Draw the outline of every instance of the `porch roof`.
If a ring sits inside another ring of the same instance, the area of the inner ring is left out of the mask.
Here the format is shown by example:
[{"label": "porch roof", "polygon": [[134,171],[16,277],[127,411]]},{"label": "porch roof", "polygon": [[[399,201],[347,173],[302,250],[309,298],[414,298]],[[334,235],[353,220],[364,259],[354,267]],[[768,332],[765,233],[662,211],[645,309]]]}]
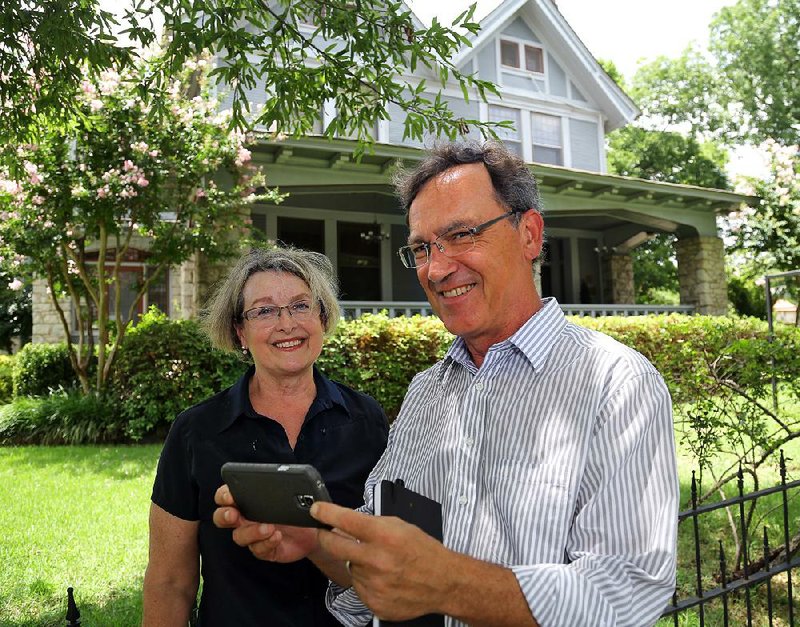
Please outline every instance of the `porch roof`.
[{"label": "porch roof", "polygon": [[[606,231],[623,223],[636,224],[647,230],[679,233],[683,231],[705,236],[716,236],[716,216],[737,210],[742,204],[755,205],[757,197],[722,190],[654,181],[548,165],[530,164],[540,186],[547,226],[551,227],[568,226],[578,219],[582,228]],[[374,144],[370,150],[359,158],[355,158],[356,142],[342,139],[330,140],[319,136],[279,141],[260,139],[253,148],[255,162],[266,166],[268,184],[280,186],[281,190],[302,196],[311,195],[322,198],[341,193],[351,194],[350,203],[360,195],[374,207],[375,197],[392,197],[391,176],[396,166],[402,164],[412,165],[423,158],[424,150],[385,144]]]}]

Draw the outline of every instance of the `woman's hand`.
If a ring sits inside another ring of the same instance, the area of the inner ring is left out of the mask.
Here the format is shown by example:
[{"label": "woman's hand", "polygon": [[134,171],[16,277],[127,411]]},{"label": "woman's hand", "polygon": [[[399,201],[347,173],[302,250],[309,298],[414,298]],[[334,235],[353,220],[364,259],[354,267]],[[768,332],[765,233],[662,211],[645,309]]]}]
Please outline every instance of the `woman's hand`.
[{"label": "woman's hand", "polygon": [[213,522],[218,528],[233,528],[232,538],[237,545],[248,548],[257,559],[283,563],[293,562],[309,556],[318,549],[318,529],[311,528],[276,525],[251,521],[242,516],[235,503],[227,485],[223,484],[216,492],[215,501],[218,506],[213,515]]}]

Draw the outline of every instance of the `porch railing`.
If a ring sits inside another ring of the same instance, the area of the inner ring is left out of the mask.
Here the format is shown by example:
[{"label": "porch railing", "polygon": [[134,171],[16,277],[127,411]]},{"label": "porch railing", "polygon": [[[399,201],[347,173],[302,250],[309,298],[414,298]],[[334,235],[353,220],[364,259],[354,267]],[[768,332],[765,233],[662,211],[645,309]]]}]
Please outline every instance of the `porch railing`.
[{"label": "porch railing", "polygon": [[[566,314],[571,315],[596,317],[601,316],[625,316],[678,313],[689,314],[694,314],[694,307],[689,305],[670,306],[666,305],[608,304],[585,305],[581,304],[560,304]],[[358,317],[365,313],[377,313],[383,310],[387,311],[390,317],[419,315],[432,315],[431,307],[427,301],[342,301],[340,304],[345,318],[349,319]]]}]

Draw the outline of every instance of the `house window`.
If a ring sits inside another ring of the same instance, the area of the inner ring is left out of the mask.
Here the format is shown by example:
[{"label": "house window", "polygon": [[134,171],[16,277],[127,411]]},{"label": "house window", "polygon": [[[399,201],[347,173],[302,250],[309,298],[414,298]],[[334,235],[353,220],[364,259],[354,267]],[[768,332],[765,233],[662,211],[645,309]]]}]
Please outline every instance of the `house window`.
[{"label": "house window", "polygon": [[277,239],[281,243],[325,254],[325,225],[324,220],[287,217],[279,216],[277,220]]},{"label": "house window", "polygon": [[500,42],[501,66],[539,74],[544,74],[544,58],[543,49],[537,46],[503,39]]},{"label": "house window", "polygon": [[496,129],[497,134],[499,139],[503,141],[507,148],[519,156],[522,156],[522,148],[521,119],[520,110],[502,106],[494,105],[489,105],[489,121],[493,122],[510,121],[514,124],[514,129],[506,129],[500,128]]},{"label": "house window", "polygon": [[[136,302],[136,298],[142,282],[148,274],[154,272],[155,268],[141,264],[136,263],[120,267],[119,273],[120,293],[120,308],[121,316],[124,322],[130,321],[128,314],[132,304],[136,303],[133,313],[134,323],[149,307],[154,306],[165,313],[169,314],[169,269],[163,270],[156,279],[149,285],[145,294]],[[114,285],[109,284],[106,291],[107,310],[112,320],[116,318],[116,291]],[[78,314],[72,302],[70,314],[73,340],[77,342]],[[106,271],[107,277],[111,277],[114,269],[114,265],[106,264]],[[92,302],[93,319],[97,319],[96,308]]]},{"label": "house window", "polygon": [[532,137],[533,161],[545,164],[564,165],[562,128],[561,117],[538,113],[532,113]]},{"label": "house window", "polygon": [[338,269],[342,300],[361,300],[376,301],[381,299],[381,236],[375,237],[376,233],[380,233],[381,229],[377,224],[337,221]]},{"label": "house window", "polygon": [[[143,272],[152,273],[154,268],[139,266],[122,266],[119,273],[120,289],[120,311],[124,321],[128,320],[128,313],[131,306],[135,301],[142,282],[146,276]],[[149,285],[147,290],[134,308],[134,318],[142,314],[151,306],[155,306],[163,312],[168,313],[169,309],[168,280],[168,270],[163,270],[153,283]],[[109,284],[107,294],[109,314],[115,317],[115,288]],[[113,267],[108,266],[106,272],[113,272]]]}]

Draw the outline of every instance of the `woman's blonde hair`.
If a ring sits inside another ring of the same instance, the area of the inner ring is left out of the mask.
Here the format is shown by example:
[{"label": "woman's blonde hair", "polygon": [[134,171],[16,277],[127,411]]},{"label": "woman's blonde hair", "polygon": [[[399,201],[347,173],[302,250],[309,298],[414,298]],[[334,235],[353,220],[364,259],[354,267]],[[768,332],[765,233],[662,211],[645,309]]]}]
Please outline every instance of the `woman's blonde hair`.
[{"label": "woman's blonde hair", "polygon": [[325,334],[329,335],[335,328],[340,318],[338,299],[338,283],[330,260],[324,255],[316,252],[290,247],[280,247],[271,249],[255,248],[242,256],[212,296],[203,317],[203,324],[214,346],[225,351],[239,352],[239,339],[235,327],[241,323],[244,307],[243,289],[248,279],[254,274],[260,272],[283,272],[294,275],[304,281],[311,291],[312,297],[320,308],[320,316]]}]

